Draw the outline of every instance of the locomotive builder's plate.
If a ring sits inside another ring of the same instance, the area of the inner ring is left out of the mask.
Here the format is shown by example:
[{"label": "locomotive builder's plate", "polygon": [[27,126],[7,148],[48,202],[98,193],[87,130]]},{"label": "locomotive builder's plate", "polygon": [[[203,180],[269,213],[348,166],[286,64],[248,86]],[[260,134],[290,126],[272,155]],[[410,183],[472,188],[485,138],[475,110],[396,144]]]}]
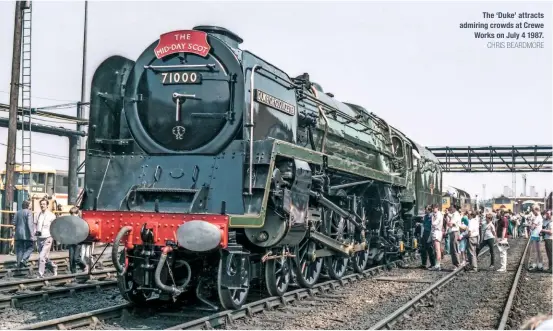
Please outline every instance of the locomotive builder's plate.
[{"label": "locomotive builder's plate", "polygon": [[163,72],[158,74],[158,75],[163,85],[180,84],[200,84],[202,81],[202,76],[199,72],[177,71],[172,72]]}]

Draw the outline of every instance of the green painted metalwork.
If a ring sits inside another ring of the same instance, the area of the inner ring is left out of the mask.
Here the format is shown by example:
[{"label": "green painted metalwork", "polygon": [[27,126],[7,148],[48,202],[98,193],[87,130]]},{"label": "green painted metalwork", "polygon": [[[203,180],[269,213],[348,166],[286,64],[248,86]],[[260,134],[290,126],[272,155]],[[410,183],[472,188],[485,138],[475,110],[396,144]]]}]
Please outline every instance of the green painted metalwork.
[{"label": "green painted metalwork", "polygon": [[[341,158],[324,154],[313,150],[278,140],[274,140],[273,143],[269,173],[273,172],[276,157],[280,156],[299,159],[313,164],[322,165],[324,156],[326,155],[328,159],[328,167],[333,170],[338,170],[365,178],[372,179],[384,182],[404,188],[406,185],[406,179],[369,168],[358,163]],[[260,214],[252,215],[230,215],[229,226],[235,228],[256,227],[260,227],[264,226],[266,208],[270,190],[271,178],[269,175],[266,182],[264,198]]]}]

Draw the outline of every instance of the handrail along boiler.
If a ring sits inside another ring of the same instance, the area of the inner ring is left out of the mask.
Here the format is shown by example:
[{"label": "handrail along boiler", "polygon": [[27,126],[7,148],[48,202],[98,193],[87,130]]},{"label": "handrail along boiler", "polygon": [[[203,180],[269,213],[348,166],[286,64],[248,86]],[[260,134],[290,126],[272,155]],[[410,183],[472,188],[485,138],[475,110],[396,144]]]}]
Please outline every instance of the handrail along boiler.
[{"label": "handrail along boiler", "polygon": [[113,256],[122,295],[131,302],[141,303],[154,294],[169,300],[192,294],[212,308],[232,309],[243,305],[252,282],[263,283],[270,295],[282,295],[294,280],[301,287],[313,287],[321,275],[335,279],[343,278],[349,264],[358,273],[371,264],[384,263],[416,248],[414,220],[424,214],[424,204],[441,202],[441,171],[433,155],[376,115],[357,105],[339,102],[305,74],[292,78],[280,69],[250,52],[239,49],[242,38],[222,27],[199,26],[193,29],[165,33],[142,53],[136,62],[120,56],[109,57],[97,68],[92,81],[84,195],[82,200],[83,220],[68,216],[57,219],[52,226],[53,236],[60,242],[100,241],[114,243]]}]

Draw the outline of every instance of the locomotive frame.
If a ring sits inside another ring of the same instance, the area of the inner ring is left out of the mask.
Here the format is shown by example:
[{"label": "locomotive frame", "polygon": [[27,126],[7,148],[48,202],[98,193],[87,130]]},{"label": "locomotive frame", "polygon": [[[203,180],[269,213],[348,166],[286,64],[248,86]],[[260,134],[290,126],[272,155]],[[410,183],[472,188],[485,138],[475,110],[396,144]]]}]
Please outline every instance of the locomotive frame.
[{"label": "locomotive frame", "polygon": [[136,62],[117,56],[106,59],[97,69],[92,82],[90,124],[82,205],[83,220],[70,216],[60,218],[52,224],[52,234],[57,241],[68,244],[84,241],[113,242],[112,259],[117,270],[121,293],[129,302],[143,303],[154,294],[168,300],[178,300],[191,294],[212,309],[234,309],[243,305],[253,281],[262,283],[270,295],[282,295],[293,281],[303,287],[312,287],[323,274],[333,279],[341,279],[348,271],[361,272],[370,264],[388,262],[418,248],[413,226],[423,214],[425,205],[440,202],[441,170],[432,154],[376,115],[357,105],[339,102],[305,74],[291,78],[283,71],[252,53],[240,49],[241,38],[224,28],[200,25],[192,30],[173,31],[162,35],[143,52]]}]

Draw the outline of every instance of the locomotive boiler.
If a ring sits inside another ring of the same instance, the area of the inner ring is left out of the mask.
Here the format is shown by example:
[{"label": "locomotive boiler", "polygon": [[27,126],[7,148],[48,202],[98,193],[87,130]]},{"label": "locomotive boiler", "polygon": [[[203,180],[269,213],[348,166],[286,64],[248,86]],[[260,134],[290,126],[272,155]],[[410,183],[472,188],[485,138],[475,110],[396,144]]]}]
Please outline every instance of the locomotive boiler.
[{"label": "locomotive boiler", "polygon": [[340,280],[350,270],[361,272],[369,265],[390,261],[416,248],[412,221],[422,212],[422,204],[440,202],[441,171],[430,152],[414,142],[384,120],[361,106],[338,101],[306,74],[291,77],[284,71],[239,46],[243,39],[223,27],[198,26],[190,30],[175,31],[163,34],[134,61],[120,56],[109,57],[97,68],[92,81],[84,190],[81,201],[82,219],[70,216],[59,218],[52,226],[53,237],[59,242],[68,244],[89,241],[113,243],[112,258],[118,273],[119,287],[123,296],[131,302],[142,303],[154,295],[171,301],[190,293],[212,308],[235,309],[244,303],[252,284],[262,284],[270,295],[282,295],[292,282],[304,288],[313,286],[322,276]]}]

